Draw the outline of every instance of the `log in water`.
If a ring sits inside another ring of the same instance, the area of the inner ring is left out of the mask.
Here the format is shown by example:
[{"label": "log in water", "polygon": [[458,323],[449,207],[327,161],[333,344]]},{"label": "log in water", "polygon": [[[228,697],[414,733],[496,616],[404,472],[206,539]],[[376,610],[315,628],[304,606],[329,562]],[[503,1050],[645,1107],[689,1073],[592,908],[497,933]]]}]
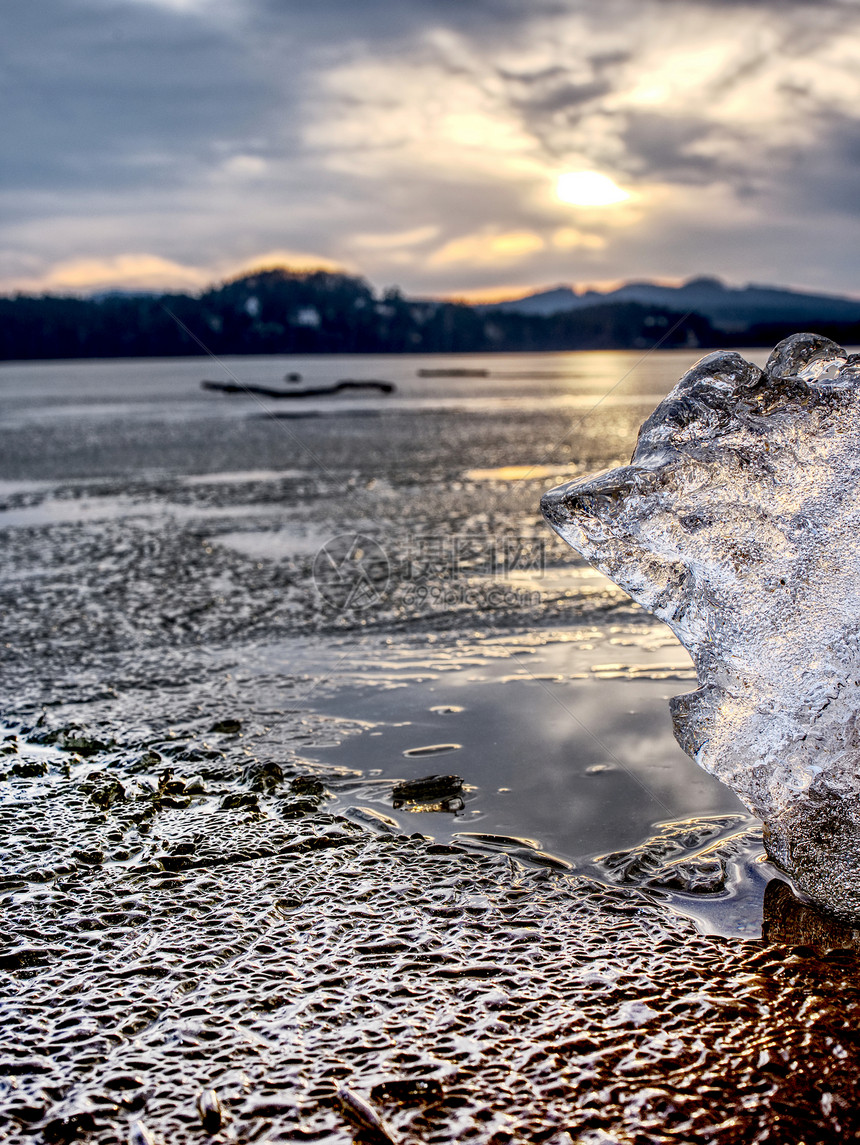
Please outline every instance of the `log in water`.
[{"label": "log in water", "polygon": [[386,394],[394,393],[396,389],[394,383],[373,379],[344,379],[330,386],[314,387],[287,391],[279,388],[204,380],[200,383],[202,389],[231,394],[247,394],[264,396],[279,399],[295,399],[335,395],[348,391],[367,389]]}]

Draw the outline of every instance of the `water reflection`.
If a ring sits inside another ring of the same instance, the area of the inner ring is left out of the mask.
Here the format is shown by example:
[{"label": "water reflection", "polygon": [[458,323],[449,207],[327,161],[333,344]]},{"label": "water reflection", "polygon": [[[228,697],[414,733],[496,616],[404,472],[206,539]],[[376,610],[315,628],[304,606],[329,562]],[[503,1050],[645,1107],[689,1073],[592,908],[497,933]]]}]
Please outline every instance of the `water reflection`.
[{"label": "water reflection", "polygon": [[[460,644],[378,646],[371,641],[339,665],[337,693],[313,699],[314,709],[362,723],[362,732],[332,746],[310,746],[309,752],[321,765],[357,768],[362,776],[333,786],[342,801],[391,814],[407,833],[417,829],[445,842],[471,831],[536,840],[536,846],[570,862],[639,843],[651,833],[654,823],[678,817],[741,811],[739,802],[725,787],[697,768],[675,743],[666,702],[668,680],[690,679],[690,658],[661,630],[641,628],[636,634],[590,630]],[[466,786],[462,811],[422,816],[416,825],[414,810],[396,811],[391,806],[391,785],[428,775],[439,752],[446,753],[444,770],[456,770]]]},{"label": "water reflection", "polygon": [[826,912],[811,902],[803,901],[794,894],[790,886],[778,878],[774,878],[768,883],[764,893],[762,938],[766,943],[820,950],[849,949],[860,952],[860,929],[846,921]]}]

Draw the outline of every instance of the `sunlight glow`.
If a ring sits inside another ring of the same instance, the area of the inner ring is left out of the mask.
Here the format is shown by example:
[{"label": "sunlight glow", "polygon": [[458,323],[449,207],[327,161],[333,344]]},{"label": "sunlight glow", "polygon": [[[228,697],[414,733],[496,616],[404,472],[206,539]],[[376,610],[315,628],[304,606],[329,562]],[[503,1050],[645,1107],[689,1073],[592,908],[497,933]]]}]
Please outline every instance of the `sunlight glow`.
[{"label": "sunlight glow", "polygon": [[204,287],[213,277],[210,269],[185,265],[148,253],[125,253],[106,257],[78,258],[65,260],[51,266],[41,275],[26,282],[22,288],[35,292],[88,292],[96,290],[130,290],[157,291],[166,289],[195,290]]},{"label": "sunlight glow", "polygon": [[515,231],[496,233],[486,232],[462,236],[451,240],[432,254],[428,260],[429,266],[446,266],[459,263],[465,263],[472,266],[499,266],[519,261],[545,248],[545,240],[534,231]]},{"label": "sunlight glow", "polygon": [[552,242],[554,247],[562,250],[579,249],[600,250],[606,247],[606,240],[602,236],[585,232],[573,227],[563,227],[557,229],[552,236]]},{"label": "sunlight glow", "polygon": [[396,232],[366,233],[358,234],[351,236],[353,245],[364,248],[383,250],[414,246],[428,242],[437,236],[440,228],[436,225],[424,225],[406,230]]},{"label": "sunlight glow", "polygon": [[595,171],[575,171],[561,174],[558,178],[556,186],[556,194],[559,200],[572,205],[584,207],[602,207],[614,205],[630,199],[630,194],[618,186],[610,177]]}]

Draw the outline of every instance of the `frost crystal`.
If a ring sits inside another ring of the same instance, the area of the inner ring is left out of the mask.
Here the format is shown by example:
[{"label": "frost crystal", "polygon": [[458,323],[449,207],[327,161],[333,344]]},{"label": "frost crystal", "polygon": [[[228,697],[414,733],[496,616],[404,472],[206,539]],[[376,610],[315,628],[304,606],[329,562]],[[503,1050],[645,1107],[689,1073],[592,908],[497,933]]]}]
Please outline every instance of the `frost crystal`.
[{"label": "frost crystal", "polygon": [[692,368],[642,426],[631,465],[558,487],[543,496],[542,511],[560,536],[674,631],[693,657],[700,687],[671,701],[676,737],[696,762],[730,786],[764,823],[767,851],[792,877],[798,889],[833,910],[860,916],[860,359],[823,337],[799,333],[778,344],[763,371],[734,352],[712,352]]}]

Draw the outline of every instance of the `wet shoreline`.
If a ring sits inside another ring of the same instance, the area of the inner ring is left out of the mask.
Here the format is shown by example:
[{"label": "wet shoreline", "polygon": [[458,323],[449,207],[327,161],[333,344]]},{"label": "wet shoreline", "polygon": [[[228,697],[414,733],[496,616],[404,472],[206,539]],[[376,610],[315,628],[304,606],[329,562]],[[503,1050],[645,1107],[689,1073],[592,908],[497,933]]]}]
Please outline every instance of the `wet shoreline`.
[{"label": "wet shoreline", "polygon": [[[2,488],[4,659],[3,903],[8,929],[2,948],[4,1059],[13,1064],[0,1088],[8,1141],[125,1141],[137,1120],[159,1141],[200,1141],[204,1121],[217,1141],[352,1141],[361,1131],[336,1094],[341,1085],[370,1103],[397,1142],[828,1141],[856,1131],[858,976],[853,933],[804,909],[762,864],[754,825],[675,752],[664,697],[694,686],[672,643],[615,588],[593,577],[544,531],[536,513],[540,491],[558,475],[616,463],[628,448],[641,412],[630,402],[596,412],[562,442],[557,412],[413,413],[308,420],[298,439],[257,418],[137,421],[78,412],[74,437],[58,420],[18,426]],[[345,602],[314,565],[322,543],[356,533],[384,549],[358,595]],[[393,806],[395,785],[436,772],[461,778],[462,808]],[[222,1114],[200,1114],[198,1098],[214,1088]]]}]

